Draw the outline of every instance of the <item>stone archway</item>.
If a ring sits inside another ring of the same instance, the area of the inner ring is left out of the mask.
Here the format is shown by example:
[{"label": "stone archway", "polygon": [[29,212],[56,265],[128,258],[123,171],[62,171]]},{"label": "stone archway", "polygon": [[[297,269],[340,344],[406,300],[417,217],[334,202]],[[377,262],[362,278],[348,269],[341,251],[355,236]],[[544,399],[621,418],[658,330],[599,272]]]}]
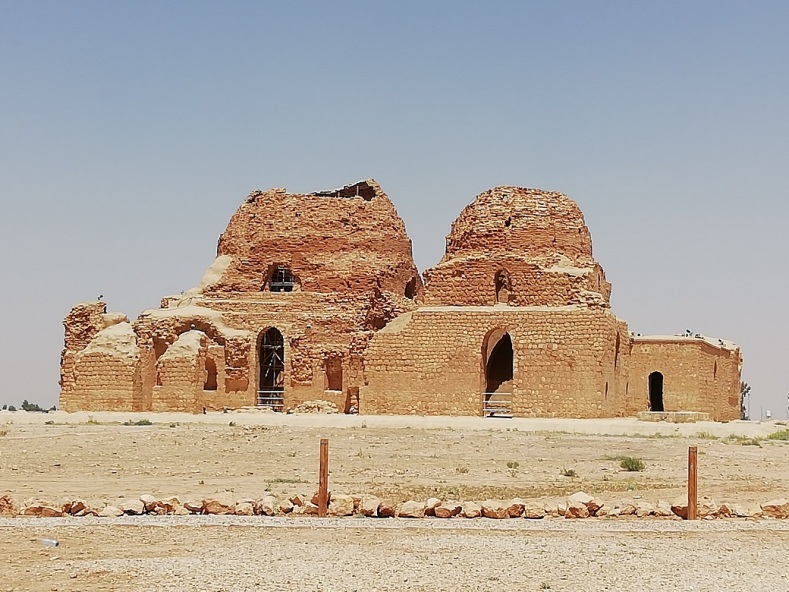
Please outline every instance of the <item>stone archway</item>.
[{"label": "stone archway", "polygon": [[510,333],[503,329],[493,329],[486,337],[483,343],[483,374],[482,378],[483,388],[483,414],[488,416],[499,415],[511,415],[514,372],[514,350]]}]

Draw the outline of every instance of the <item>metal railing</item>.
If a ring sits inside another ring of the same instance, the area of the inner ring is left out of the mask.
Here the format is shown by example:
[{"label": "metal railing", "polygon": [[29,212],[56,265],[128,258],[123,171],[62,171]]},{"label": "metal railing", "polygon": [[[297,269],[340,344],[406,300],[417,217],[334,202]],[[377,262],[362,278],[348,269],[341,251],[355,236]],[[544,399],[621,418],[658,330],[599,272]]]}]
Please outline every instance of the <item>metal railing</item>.
[{"label": "metal railing", "polygon": [[512,394],[496,392],[490,393],[483,393],[484,400],[483,411],[485,417],[491,417],[512,418]]},{"label": "metal railing", "polygon": [[262,407],[269,407],[276,411],[280,412],[283,411],[284,405],[283,390],[261,390],[257,392],[257,406]]}]

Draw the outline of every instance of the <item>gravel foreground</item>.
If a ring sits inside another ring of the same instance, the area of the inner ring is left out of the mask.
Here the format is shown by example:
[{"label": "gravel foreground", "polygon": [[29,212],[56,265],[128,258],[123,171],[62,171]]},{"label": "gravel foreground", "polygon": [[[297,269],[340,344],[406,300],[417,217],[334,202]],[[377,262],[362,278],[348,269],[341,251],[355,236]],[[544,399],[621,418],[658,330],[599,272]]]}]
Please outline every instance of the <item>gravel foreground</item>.
[{"label": "gravel foreground", "polygon": [[[786,563],[789,525],[776,521],[708,521],[696,522],[616,520],[459,521],[388,519],[308,519],[203,516],[197,517],[129,517],[113,519],[0,519],[0,591],[206,591],[223,592],[257,590],[288,591],[478,591],[521,590],[645,592],[655,591],[789,591]],[[40,538],[58,539],[58,547],[45,547]]]}]

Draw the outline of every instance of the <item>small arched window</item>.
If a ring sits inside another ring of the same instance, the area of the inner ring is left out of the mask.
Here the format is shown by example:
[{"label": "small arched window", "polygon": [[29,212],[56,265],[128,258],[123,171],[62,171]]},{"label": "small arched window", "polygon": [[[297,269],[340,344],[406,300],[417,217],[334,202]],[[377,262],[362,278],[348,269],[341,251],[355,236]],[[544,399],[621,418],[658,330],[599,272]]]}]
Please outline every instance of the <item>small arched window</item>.
[{"label": "small arched window", "polygon": [[278,265],[272,273],[269,279],[269,290],[272,292],[292,292],[296,286],[297,282],[289,267],[282,265]]},{"label": "small arched window", "polygon": [[509,303],[511,291],[510,281],[508,273],[504,270],[500,270],[496,274],[494,281],[496,297],[496,303]]}]

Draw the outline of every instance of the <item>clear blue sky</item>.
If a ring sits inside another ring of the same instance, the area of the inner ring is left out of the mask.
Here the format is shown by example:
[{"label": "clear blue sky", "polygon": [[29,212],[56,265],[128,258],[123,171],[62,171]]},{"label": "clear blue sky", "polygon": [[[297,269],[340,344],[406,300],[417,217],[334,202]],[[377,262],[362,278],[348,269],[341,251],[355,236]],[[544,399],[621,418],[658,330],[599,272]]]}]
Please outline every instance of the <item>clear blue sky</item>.
[{"label": "clear blue sky", "polygon": [[688,329],[738,341],[745,355],[744,379],[753,385],[753,404],[784,418],[789,387],[788,280],[789,232],[789,3],[708,1],[380,2],[42,2],[0,1],[0,238],[0,302],[4,332],[0,345],[0,403],[56,403],[63,318],[73,304],[104,294],[110,308],[133,316],[158,304],[161,296],[193,287],[215,254],[216,239],[248,191],[279,186],[311,192],[374,176],[383,186],[406,222],[420,271],[438,262],[451,221],[476,194],[494,185],[509,184],[563,191],[578,202],[585,213],[598,257],[613,284],[613,310],[639,333],[672,333]]}]

